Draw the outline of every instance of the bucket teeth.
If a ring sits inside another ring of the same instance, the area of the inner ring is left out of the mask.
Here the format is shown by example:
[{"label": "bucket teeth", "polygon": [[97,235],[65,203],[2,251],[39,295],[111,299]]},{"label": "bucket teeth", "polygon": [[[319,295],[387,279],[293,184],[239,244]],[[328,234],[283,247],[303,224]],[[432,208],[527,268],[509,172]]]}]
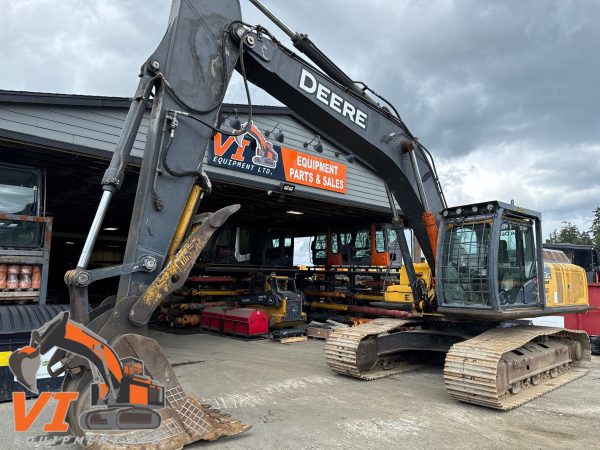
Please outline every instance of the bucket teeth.
[{"label": "bucket teeth", "polygon": [[120,450],[125,448],[129,449],[150,450],[171,450],[180,449],[186,445],[200,440],[213,441],[223,437],[232,436],[249,430],[251,426],[236,420],[232,420],[225,415],[216,413],[204,408],[195,397],[186,395],[181,391],[185,396],[183,400],[178,402],[178,406],[174,407],[171,404],[159,411],[161,418],[161,424],[157,429],[149,430],[121,431],[89,431],[85,433],[84,447],[91,450]]}]

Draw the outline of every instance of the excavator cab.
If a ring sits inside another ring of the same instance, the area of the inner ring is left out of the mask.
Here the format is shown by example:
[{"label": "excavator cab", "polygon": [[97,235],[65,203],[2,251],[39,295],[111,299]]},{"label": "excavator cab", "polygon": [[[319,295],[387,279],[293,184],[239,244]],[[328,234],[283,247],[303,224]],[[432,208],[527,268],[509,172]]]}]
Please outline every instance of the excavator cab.
[{"label": "excavator cab", "polygon": [[534,310],[543,310],[543,270],[538,270],[541,260],[541,215],[536,212],[495,201],[443,210],[438,244],[437,279],[438,300],[440,313],[457,314],[495,320],[510,317],[525,317]]},{"label": "excavator cab", "polygon": [[[477,319],[497,321],[530,317],[543,314],[546,308],[542,251],[541,214],[533,211],[496,201],[443,210],[441,219],[438,243],[438,257],[436,270],[437,284],[438,311],[446,314]],[[566,300],[563,305],[557,305],[556,313],[565,312],[581,307]]]}]

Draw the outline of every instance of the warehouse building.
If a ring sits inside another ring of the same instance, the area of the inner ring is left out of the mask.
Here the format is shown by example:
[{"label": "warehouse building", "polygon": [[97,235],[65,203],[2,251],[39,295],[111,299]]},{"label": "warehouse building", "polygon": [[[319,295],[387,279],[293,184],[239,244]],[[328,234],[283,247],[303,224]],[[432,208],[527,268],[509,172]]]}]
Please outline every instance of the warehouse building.
[{"label": "warehouse building", "polygon": [[[273,227],[289,230],[295,237],[308,236],[333,224],[369,223],[389,221],[390,213],[383,181],[349,150],[308,126],[305,120],[286,107],[255,106],[253,122],[266,139],[272,141],[280,156],[274,167],[253,163],[251,145],[248,151],[232,138],[216,135],[206,154],[203,168],[213,183],[213,193],[203,201],[201,209],[211,211],[235,202],[243,206],[235,219],[241,223],[248,221],[258,226]],[[0,163],[30,166],[42,169],[47,216],[53,217],[52,246],[50,259],[49,296],[67,294],[62,279],[65,271],[75,266],[101,194],[100,182],[121,131],[131,101],[127,98],[107,97],[28,92],[0,91]],[[128,172],[122,190],[113,200],[92,260],[95,266],[113,265],[120,262],[123,254],[149,118],[149,109],[135,142]],[[248,119],[246,105],[224,105],[221,112],[224,126],[236,119],[243,123]]]}]

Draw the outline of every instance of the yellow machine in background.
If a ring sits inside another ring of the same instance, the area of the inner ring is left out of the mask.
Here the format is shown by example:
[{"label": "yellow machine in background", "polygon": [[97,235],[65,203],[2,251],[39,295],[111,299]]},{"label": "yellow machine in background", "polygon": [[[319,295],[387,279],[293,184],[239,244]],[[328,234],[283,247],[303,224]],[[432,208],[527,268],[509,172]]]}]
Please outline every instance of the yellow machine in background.
[{"label": "yellow machine in background", "polygon": [[240,302],[245,305],[264,310],[269,317],[269,328],[279,328],[292,327],[306,321],[306,313],[303,312],[304,295],[296,289],[295,279],[285,276],[279,276],[272,274],[267,276],[263,275],[255,275],[253,278],[249,295],[242,296]]},{"label": "yellow machine in background", "polygon": [[[403,265],[400,271],[399,284],[387,287],[384,296],[384,302],[405,306],[402,309],[413,311],[417,310],[424,311],[424,305],[415,305],[414,299],[405,265]],[[428,264],[424,262],[422,263],[413,263],[418,282],[421,289],[427,292],[426,298],[431,299],[435,294],[435,290],[432,284],[431,270]]]},{"label": "yellow machine in background", "polygon": [[546,305],[549,308],[566,305],[588,305],[588,295],[587,276],[585,271],[582,267],[572,264],[564,253],[558,250],[543,249]]}]

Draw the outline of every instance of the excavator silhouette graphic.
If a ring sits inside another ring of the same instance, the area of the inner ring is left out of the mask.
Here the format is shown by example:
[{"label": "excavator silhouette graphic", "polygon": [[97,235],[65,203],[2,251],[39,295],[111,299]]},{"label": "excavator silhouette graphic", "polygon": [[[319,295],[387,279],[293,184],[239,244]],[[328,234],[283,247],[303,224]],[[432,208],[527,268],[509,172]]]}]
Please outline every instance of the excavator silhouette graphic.
[{"label": "excavator silhouette graphic", "polygon": [[[82,413],[79,418],[79,427],[88,430],[123,430],[154,429],[160,427],[161,415],[154,410],[164,408],[164,388],[149,377],[144,374],[144,365],[141,360],[131,357],[121,359],[106,341],[83,326],[69,319],[69,313],[65,311],[31,334],[30,345],[20,348],[9,356],[9,366],[19,383],[32,392],[37,394],[36,374],[40,366],[41,355],[56,347],[87,360],[94,376],[94,382],[91,387],[91,404],[98,407]],[[47,371],[53,377],[59,376],[65,371],[64,367],[56,371],[52,369],[61,353],[57,351],[48,364]]]},{"label": "excavator silhouette graphic", "polygon": [[[274,149],[272,143],[266,140],[261,131],[251,122],[247,132],[235,137],[236,142],[240,148],[243,146],[243,141],[244,137],[248,136],[252,137],[255,142],[255,154],[252,158],[252,162],[257,165],[273,169],[277,166],[279,156]],[[242,129],[246,128],[246,124],[242,124]],[[240,130],[234,130],[239,132]]]}]

